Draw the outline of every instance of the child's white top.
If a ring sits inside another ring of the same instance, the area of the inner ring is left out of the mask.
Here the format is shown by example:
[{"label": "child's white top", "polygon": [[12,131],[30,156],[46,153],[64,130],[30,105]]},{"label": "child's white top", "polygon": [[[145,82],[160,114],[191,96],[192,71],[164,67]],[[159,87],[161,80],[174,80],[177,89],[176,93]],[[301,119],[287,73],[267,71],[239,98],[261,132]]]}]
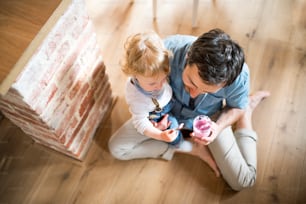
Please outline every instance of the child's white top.
[{"label": "child's white top", "polygon": [[[153,125],[148,118],[150,112],[154,111],[156,106],[155,105],[152,101],[152,98],[145,95],[138,90],[131,82],[131,78],[129,78],[126,83],[126,88],[125,93],[126,101],[129,106],[129,110],[132,115],[132,119],[134,126],[137,130],[139,133],[144,134],[144,131],[149,128],[154,128]],[[172,90],[170,86],[166,81],[163,86],[164,90],[162,94],[157,100],[159,104],[160,108],[162,108],[169,103],[172,97]]]}]

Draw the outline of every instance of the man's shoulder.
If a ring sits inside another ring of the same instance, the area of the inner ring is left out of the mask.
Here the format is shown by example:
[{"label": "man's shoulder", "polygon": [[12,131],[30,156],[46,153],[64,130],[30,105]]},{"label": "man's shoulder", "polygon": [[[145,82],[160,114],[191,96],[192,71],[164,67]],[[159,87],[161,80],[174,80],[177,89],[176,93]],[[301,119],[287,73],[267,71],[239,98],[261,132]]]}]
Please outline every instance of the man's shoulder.
[{"label": "man's shoulder", "polygon": [[182,65],[183,66],[186,55],[189,49],[193,42],[197,39],[195,36],[186,35],[182,35],[176,34],[178,35],[172,35],[167,37],[164,41],[164,43],[165,47],[173,53],[173,56],[171,60],[171,64],[173,65],[173,63],[178,65]]},{"label": "man's shoulder", "polygon": [[174,35],[170,35],[165,38],[165,40],[194,40],[198,37],[192,35],[176,34]]},{"label": "man's shoulder", "polygon": [[244,64],[241,72],[234,81],[232,85],[235,86],[238,84],[244,83],[249,80],[250,75],[249,72],[249,68],[247,64],[245,62]]},{"label": "man's shoulder", "polygon": [[187,35],[177,34],[176,35],[172,35],[168,36],[164,39],[165,46],[169,48],[174,47],[179,47],[192,44],[197,38],[197,37],[191,35]]},{"label": "man's shoulder", "polygon": [[225,92],[230,95],[232,94],[243,93],[247,93],[246,96],[248,96],[249,87],[250,79],[249,69],[246,63],[244,63],[243,68],[241,72],[232,84],[226,87],[225,88],[226,91]]},{"label": "man's shoulder", "polygon": [[247,64],[245,62],[242,69],[242,70],[238,78],[238,80],[241,84],[242,81],[248,81],[250,76],[249,75],[249,68]]}]

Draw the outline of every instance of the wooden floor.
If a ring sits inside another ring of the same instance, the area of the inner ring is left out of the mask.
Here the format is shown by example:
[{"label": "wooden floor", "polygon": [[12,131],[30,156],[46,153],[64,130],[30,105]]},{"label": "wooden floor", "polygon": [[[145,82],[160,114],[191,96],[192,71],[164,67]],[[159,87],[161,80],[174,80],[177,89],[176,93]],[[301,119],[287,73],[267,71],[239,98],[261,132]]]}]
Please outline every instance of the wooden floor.
[{"label": "wooden floor", "polygon": [[[0,121],[0,203],[18,204],[23,203],[35,204],[46,203],[111,204],[115,203],[124,204],[178,204],[231,203],[235,204],[264,203],[301,204],[306,203],[306,52],[306,0],[199,0],[199,11],[198,28],[192,30],[191,23],[192,0],[158,0],[157,20],[152,22],[152,6],[150,0],[135,0],[132,4],[123,0],[86,0],[89,12],[94,21],[114,93],[118,99],[111,114],[100,126],[86,158],[82,163],[57,153],[35,143],[18,128],[5,118]],[[111,156],[106,143],[114,131],[130,117],[124,98],[124,87],[125,77],[120,70],[119,62],[123,52],[123,43],[127,36],[136,32],[154,30],[163,37],[175,33],[198,35],[216,27],[222,28],[241,44],[245,51],[251,72],[251,90],[268,89],[273,94],[259,106],[254,115],[254,126],[259,135],[258,148],[258,177],[255,187],[239,192],[233,192],[221,178],[216,178],[211,170],[197,158],[178,154],[170,162],[159,160],[149,159],[129,161],[118,161]]]},{"label": "wooden floor", "polygon": [[26,48],[27,48],[35,36],[51,15],[55,9],[60,4],[61,0],[44,1],[38,0],[11,0],[7,1],[3,0],[0,0],[0,45],[1,43],[0,52],[0,85],[8,75],[12,68],[23,53]]}]

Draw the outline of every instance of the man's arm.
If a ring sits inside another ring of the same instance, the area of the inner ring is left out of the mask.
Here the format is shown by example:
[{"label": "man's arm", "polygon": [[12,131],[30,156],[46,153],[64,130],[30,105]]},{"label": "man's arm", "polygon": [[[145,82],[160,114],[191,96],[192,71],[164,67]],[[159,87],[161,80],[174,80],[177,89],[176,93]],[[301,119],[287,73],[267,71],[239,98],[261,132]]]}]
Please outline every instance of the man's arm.
[{"label": "man's arm", "polygon": [[218,130],[219,128],[218,134],[224,129],[229,126],[234,124],[243,114],[245,110],[236,108],[231,108],[225,107],[222,111],[220,115],[216,121],[217,126],[218,124]]},{"label": "man's arm", "polygon": [[209,137],[203,137],[202,139],[196,138],[194,136],[194,140],[198,143],[202,144],[207,145],[215,140],[216,137],[227,127],[234,124],[243,114],[245,110],[236,108],[224,108],[219,116],[216,121],[217,122],[212,122],[211,127],[211,133]]}]

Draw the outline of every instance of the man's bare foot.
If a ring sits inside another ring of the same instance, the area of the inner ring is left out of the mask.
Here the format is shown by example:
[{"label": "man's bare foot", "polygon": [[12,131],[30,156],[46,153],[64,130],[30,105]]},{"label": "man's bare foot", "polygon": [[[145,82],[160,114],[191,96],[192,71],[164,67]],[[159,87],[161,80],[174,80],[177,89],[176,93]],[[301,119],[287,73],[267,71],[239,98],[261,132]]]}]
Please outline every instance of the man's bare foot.
[{"label": "man's bare foot", "polygon": [[258,91],[253,94],[251,94],[249,98],[250,98],[249,103],[249,110],[250,108],[252,112],[258,105],[261,101],[269,96],[270,96],[270,92],[268,91]]},{"label": "man's bare foot", "polygon": [[213,170],[216,176],[216,177],[220,177],[220,173],[216,163],[210,151],[207,146],[199,144],[194,142],[194,148],[197,156],[206,163],[207,163],[209,167]]},{"label": "man's bare foot", "polygon": [[237,121],[235,125],[235,129],[241,129],[245,128],[249,129],[253,129],[252,126],[252,122],[251,120],[253,111],[254,111],[261,101],[269,96],[270,96],[270,92],[266,91],[258,91],[249,96],[249,104],[243,116]]}]

